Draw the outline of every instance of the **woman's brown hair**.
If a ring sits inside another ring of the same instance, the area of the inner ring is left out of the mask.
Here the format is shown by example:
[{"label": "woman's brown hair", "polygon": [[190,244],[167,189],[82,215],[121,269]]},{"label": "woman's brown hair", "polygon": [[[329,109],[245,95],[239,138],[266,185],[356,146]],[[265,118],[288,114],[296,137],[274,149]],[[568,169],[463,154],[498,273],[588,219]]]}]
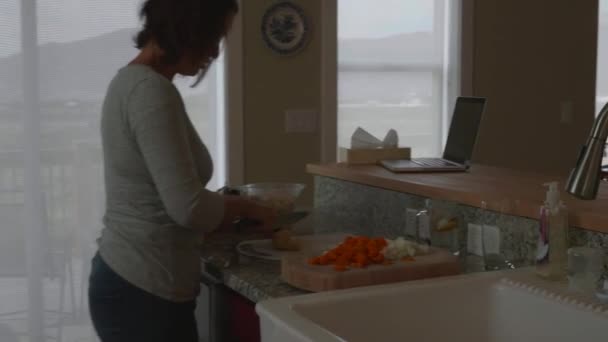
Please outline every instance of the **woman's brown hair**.
[{"label": "woman's brown hair", "polygon": [[226,33],[226,21],[228,17],[238,12],[238,5],[237,0],[146,0],[141,9],[140,16],[144,23],[142,29],[135,38],[136,47],[142,49],[152,38],[164,52],[161,62],[167,64],[175,64],[186,53],[202,54],[219,42]]}]

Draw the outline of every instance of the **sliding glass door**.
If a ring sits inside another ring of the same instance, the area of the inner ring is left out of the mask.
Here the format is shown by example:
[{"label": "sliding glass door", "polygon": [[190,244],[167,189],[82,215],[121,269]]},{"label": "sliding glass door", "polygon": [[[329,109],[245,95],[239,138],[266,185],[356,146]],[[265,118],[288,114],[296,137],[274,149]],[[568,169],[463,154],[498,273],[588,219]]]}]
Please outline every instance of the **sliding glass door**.
[{"label": "sliding glass door", "polygon": [[[128,63],[136,54],[132,39],[139,26],[137,13],[140,1],[128,0],[83,1],[78,0],[1,0],[0,5],[0,342],[61,340],[67,342],[97,341],[89,323],[86,295],[89,260],[96,249],[95,240],[100,233],[104,202],[103,178],[99,127],[101,105],[109,82],[119,68]],[[224,183],[225,176],[224,157],[223,58],[219,59],[203,83],[193,89],[189,87],[191,79],[177,79],[176,83],[183,95],[190,115],[202,138],[208,146],[216,165],[215,175],[208,187],[215,189]]]}]

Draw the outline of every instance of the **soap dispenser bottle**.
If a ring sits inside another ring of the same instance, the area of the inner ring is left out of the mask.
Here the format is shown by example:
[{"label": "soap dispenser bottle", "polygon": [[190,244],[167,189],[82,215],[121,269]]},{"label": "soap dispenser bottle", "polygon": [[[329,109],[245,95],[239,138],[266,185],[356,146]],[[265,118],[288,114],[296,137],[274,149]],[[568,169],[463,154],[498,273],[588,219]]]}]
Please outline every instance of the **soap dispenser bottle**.
[{"label": "soap dispenser bottle", "polygon": [[567,208],[561,200],[557,182],[543,184],[548,187],[545,201],[540,209],[539,235],[537,247],[536,264],[537,273],[542,277],[549,279],[558,280],[562,279],[566,277],[568,238],[568,215]]},{"label": "soap dispenser bottle", "polygon": [[428,198],[425,202],[425,208],[417,214],[418,232],[418,239],[419,243],[426,245],[431,245],[431,202]]}]

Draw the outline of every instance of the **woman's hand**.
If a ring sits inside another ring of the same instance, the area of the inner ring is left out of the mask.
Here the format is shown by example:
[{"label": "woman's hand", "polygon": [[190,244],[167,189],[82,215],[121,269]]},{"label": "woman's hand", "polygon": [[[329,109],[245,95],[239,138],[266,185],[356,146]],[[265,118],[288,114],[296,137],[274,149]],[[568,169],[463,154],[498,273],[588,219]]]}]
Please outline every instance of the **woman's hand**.
[{"label": "woman's hand", "polygon": [[260,224],[245,228],[245,232],[249,230],[255,232],[272,233],[272,230],[277,219],[278,214],[277,210],[270,207],[261,205],[258,203],[250,200],[246,200],[244,206],[244,211],[242,217],[260,222]]},{"label": "woman's hand", "polygon": [[247,230],[253,232],[271,232],[278,214],[276,210],[270,207],[261,205],[256,202],[240,196],[225,195],[224,205],[225,209],[223,221],[219,229],[221,231],[234,231],[234,221],[238,218],[244,218],[260,222],[260,224],[255,226],[247,227]]}]

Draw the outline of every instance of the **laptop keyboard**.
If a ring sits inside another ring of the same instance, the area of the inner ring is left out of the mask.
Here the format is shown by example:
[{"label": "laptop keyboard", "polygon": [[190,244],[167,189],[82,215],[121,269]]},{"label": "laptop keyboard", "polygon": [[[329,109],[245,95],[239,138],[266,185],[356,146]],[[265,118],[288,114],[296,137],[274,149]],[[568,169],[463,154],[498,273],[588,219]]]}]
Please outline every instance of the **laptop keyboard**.
[{"label": "laptop keyboard", "polygon": [[416,158],[414,161],[418,164],[424,167],[456,167],[457,165],[453,163],[446,161],[442,159],[432,158]]}]

